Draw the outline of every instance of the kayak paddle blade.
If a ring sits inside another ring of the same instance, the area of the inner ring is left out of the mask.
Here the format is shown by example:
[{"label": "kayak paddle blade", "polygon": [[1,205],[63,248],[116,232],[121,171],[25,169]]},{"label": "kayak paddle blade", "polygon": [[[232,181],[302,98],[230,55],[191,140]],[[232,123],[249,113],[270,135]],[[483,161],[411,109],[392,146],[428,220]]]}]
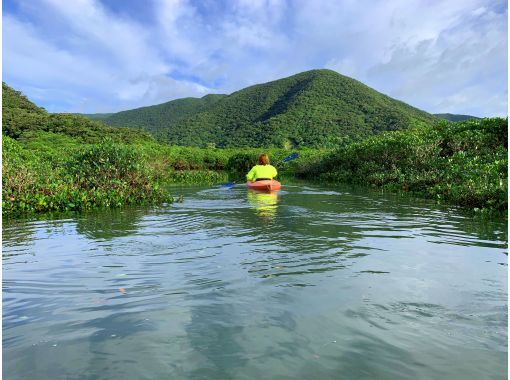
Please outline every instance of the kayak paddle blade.
[{"label": "kayak paddle blade", "polygon": [[285,163],[294,159],[298,157],[300,155],[296,152],[294,153],[293,153],[283,159],[283,163]]}]

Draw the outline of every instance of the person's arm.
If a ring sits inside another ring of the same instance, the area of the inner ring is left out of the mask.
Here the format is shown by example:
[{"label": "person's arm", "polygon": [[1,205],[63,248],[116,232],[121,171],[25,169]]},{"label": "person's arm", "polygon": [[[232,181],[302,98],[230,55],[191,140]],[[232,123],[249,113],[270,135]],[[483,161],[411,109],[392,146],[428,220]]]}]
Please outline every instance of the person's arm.
[{"label": "person's arm", "polygon": [[247,180],[253,182],[255,179],[255,165],[248,173],[246,176]]},{"label": "person's arm", "polygon": [[274,166],[273,168],[273,173],[272,178],[276,177],[278,173],[277,174],[277,170]]}]

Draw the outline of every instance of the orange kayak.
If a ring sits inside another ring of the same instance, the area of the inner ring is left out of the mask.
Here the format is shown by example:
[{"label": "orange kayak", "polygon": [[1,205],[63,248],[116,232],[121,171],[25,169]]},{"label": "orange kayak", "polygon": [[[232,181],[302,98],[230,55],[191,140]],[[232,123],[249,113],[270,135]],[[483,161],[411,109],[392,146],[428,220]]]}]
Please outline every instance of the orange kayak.
[{"label": "orange kayak", "polygon": [[260,180],[262,181],[248,182],[247,183],[247,187],[254,190],[264,191],[268,191],[279,190],[281,187],[281,183],[275,180]]}]

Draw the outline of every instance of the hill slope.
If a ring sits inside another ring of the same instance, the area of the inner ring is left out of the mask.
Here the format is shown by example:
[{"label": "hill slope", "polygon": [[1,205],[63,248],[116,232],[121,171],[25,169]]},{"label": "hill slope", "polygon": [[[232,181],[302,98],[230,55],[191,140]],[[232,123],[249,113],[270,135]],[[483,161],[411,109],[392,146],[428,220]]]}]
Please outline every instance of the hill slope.
[{"label": "hill slope", "polygon": [[86,117],[93,120],[103,120],[115,114],[113,113],[96,113],[94,114],[78,114],[78,115]]},{"label": "hill slope", "polygon": [[461,121],[472,120],[479,120],[480,118],[474,116],[458,114],[444,113],[440,114],[435,114],[433,115],[439,118],[455,122]]},{"label": "hill slope", "polygon": [[26,98],[22,93],[11,88],[6,83],[2,82],[2,133],[15,139],[30,137],[39,132],[49,132],[73,137],[77,138],[83,142],[100,142],[104,137],[109,137],[115,140],[124,142],[147,141],[153,140],[153,137],[146,132],[129,128],[120,130],[118,129],[76,114],[50,114],[43,108],[37,106]]},{"label": "hill slope", "polygon": [[170,125],[172,125],[193,115],[207,110],[226,95],[216,94],[210,94],[200,98],[183,98],[157,105],[139,108],[120,112],[112,114],[101,114],[83,115],[88,117],[100,119],[111,125],[115,126],[142,127],[154,133]]},{"label": "hill slope", "polygon": [[437,120],[434,116],[382,94],[357,81],[330,70],[313,70],[271,82],[252,86],[228,95],[210,95],[201,99],[191,98],[181,99],[155,106],[116,113],[104,119],[105,123],[117,126],[139,126],[152,133],[159,139],[173,144],[198,146],[213,145],[221,147],[246,146],[267,146],[286,147],[309,146],[320,147],[335,146],[346,141],[372,135],[383,131],[403,129],[413,125],[429,124]]}]

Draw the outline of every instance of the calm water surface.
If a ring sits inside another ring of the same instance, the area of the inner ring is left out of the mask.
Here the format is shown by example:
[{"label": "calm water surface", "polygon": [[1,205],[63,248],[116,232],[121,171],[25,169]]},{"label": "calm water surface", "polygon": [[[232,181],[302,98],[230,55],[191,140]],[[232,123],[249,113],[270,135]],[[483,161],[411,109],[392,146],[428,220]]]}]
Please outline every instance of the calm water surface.
[{"label": "calm water surface", "polygon": [[184,203],[154,208],[136,208],[80,214],[66,214],[54,219],[3,222],[3,379],[442,379],[507,379],[507,225],[505,221],[479,221],[453,208],[442,208],[426,201],[359,190],[298,185],[286,187],[277,194],[257,194],[238,186],[231,189],[195,187],[174,189],[174,195],[184,194]]}]

